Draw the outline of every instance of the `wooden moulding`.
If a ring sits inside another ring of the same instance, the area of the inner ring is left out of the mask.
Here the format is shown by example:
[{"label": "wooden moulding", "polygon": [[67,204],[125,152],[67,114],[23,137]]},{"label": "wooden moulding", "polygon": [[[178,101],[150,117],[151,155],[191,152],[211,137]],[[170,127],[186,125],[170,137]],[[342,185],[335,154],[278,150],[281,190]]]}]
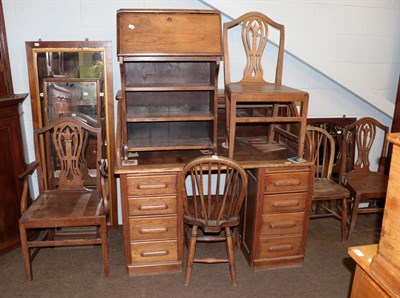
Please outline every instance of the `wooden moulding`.
[{"label": "wooden moulding", "polygon": [[399,198],[400,188],[400,133],[393,133],[388,135],[388,139],[393,145],[393,151],[389,175],[389,179],[384,212],[381,235],[377,253],[371,262],[370,271],[384,286],[391,290],[396,297],[400,297],[400,227],[400,202]]}]

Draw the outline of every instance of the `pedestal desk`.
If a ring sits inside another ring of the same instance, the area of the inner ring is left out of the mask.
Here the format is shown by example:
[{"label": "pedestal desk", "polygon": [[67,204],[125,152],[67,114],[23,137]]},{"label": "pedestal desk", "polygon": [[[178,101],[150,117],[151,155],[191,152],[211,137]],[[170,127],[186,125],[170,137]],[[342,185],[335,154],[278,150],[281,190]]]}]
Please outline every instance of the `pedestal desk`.
[{"label": "pedestal desk", "polygon": [[[282,145],[276,144],[262,152],[256,147],[249,145],[249,140],[244,139],[236,141],[238,148],[234,157],[248,172],[250,182],[247,197],[242,208],[240,232],[241,240],[241,249],[253,270],[298,266],[303,264],[305,252],[313,184],[313,165],[308,162],[295,164],[287,161],[288,156],[295,156],[295,152]],[[202,154],[200,150],[141,153],[137,165],[116,167],[115,173],[120,175],[125,258],[128,274],[133,275],[157,274],[182,271],[184,243],[182,209],[177,187],[177,175],[185,163],[191,159]],[[219,146],[218,155],[228,156],[227,150]]]}]

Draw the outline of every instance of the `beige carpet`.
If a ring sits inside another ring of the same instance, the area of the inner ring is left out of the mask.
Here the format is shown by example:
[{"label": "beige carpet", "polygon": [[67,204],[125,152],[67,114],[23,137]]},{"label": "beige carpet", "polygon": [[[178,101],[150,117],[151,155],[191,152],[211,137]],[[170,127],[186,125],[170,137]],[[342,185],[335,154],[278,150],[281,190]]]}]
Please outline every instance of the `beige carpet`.
[{"label": "beige carpet", "polygon": [[[33,262],[33,282],[26,282],[21,252],[19,248],[5,255],[0,257],[0,297],[220,297],[348,297],[351,285],[355,264],[347,254],[347,247],[377,243],[381,221],[381,215],[359,215],[356,228],[351,240],[344,244],[340,244],[340,222],[334,218],[315,219],[310,221],[310,225],[305,262],[303,266],[296,268],[256,271],[252,271],[240,251],[236,251],[238,280],[238,287],[231,287],[228,266],[224,264],[206,265],[195,264],[189,288],[183,285],[184,273],[142,277],[129,277],[125,269],[122,236],[122,228],[109,232],[110,262],[110,277],[103,278],[101,252],[99,247],[42,249]],[[217,243],[215,247],[199,248],[199,253],[224,253],[224,248]]]}]

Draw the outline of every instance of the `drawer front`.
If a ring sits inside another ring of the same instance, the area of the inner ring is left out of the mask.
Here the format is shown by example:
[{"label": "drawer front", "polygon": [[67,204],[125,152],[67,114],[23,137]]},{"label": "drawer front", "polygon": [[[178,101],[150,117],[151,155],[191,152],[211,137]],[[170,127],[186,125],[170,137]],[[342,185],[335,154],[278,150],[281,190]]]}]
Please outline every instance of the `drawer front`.
[{"label": "drawer front", "polygon": [[167,261],[178,261],[177,244],[177,240],[171,240],[169,241],[145,242],[135,242],[131,243],[131,257],[132,263],[147,263]]},{"label": "drawer front", "polygon": [[161,196],[159,197],[142,197],[138,198],[136,197],[132,197],[128,198],[128,205],[129,215],[154,215],[171,214],[175,214],[177,209],[176,208],[176,196]]},{"label": "drawer front", "polygon": [[211,55],[222,55],[221,21],[220,14],[215,11],[207,13],[199,13],[187,11],[187,13],[157,10],[156,12],[147,12],[131,10],[118,10],[117,15],[117,51],[118,55],[122,55],[144,53],[150,54],[171,53],[190,54],[199,53]]},{"label": "drawer front", "polygon": [[284,192],[282,193],[293,192],[300,192],[307,191],[308,185],[309,172],[284,172],[280,173],[266,174],[265,177],[265,181],[264,186],[265,184],[264,193],[279,193]]},{"label": "drawer front", "polygon": [[304,212],[299,212],[295,213],[273,214],[266,215],[262,215],[262,225],[260,233],[260,236],[284,235],[293,234],[302,234],[303,230]]},{"label": "drawer front", "polygon": [[159,195],[176,194],[176,175],[155,175],[153,176],[128,176],[127,180],[128,196],[154,195],[153,196]]},{"label": "drawer front", "polygon": [[152,240],[172,238],[175,239],[177,238],[177,219],[176,215],[171,217],[147,218],[129,218],[130,235],[130,239],[134,241],[137,240]]},{"label": "drawer front", "polygon": [[264,195],[263,206],[263,214],[271,213],[272,212],[305,211],[306,209],[307,201],[308,197],[308,193],[304,192],[302,193],[276,194],[277,195]]},{"label": "drawer front", "polygon": [[260,238],[259,249],[260,249],[259,254],[259,258],[269,258],[284,257],[298,255],[302,252],[302,237],[283,237],[279,238]]}]

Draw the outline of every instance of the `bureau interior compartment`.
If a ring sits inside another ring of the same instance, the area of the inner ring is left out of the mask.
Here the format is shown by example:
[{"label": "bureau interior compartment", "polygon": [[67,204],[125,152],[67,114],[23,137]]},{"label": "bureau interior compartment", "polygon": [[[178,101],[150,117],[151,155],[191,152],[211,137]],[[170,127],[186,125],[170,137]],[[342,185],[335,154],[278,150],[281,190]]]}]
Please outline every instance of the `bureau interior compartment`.
[{"label": "bureau interior compartment", "polygon": [[127,123],[128,138],[128,151],[146,151],[157,150],[186,149],[192,149],[213,148],[213,143],[209,136],[214,126],[208,121],[174,121],[172,122],[143,122]]},{"label": "bureau interior compartment", "polygon": [[141,151],[181,149],[210,149],[214,146],[215,132],[214,123],[216,119],[214,108],[214,91],[207,90],[198,91],[187,90],[185,91],[138,91],[126,92],[125,96],[126,100],[126,121],[127,139],[128,151]]},{"label": "bureau interior compartment", "polygon": [[133,62],[128,60],[124,63],[125,85],[127,88],[132,87],[138,87],[142,88],[146,87],[179,86],[214,86],[216,69],[217,65],[215,61],[135,61]]},{"label": "bureau interior compartment", "polygon": [[206,121],[214,119],[214,91],[205,90],[207,91],[177,91],[159,92],[155,91],[131,92],[126,92],[126,117],[127,122],[141,122],[186,120],[190,121],[193,120]]}]

